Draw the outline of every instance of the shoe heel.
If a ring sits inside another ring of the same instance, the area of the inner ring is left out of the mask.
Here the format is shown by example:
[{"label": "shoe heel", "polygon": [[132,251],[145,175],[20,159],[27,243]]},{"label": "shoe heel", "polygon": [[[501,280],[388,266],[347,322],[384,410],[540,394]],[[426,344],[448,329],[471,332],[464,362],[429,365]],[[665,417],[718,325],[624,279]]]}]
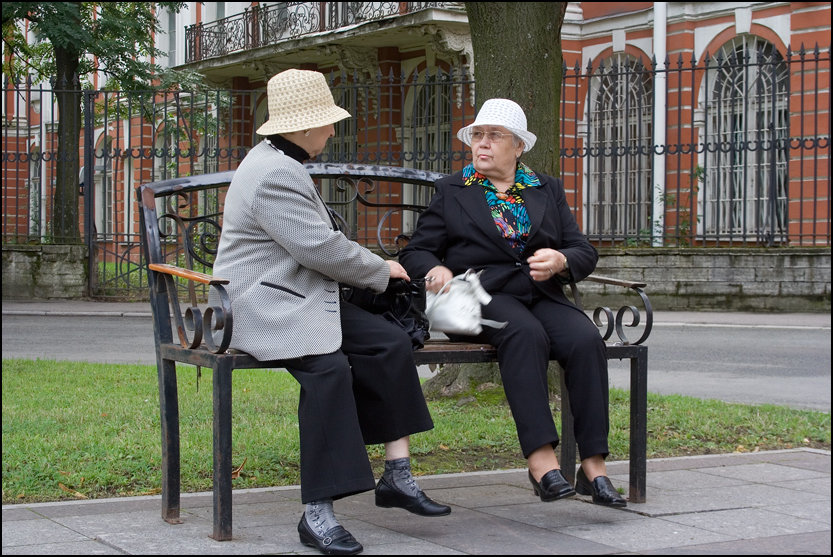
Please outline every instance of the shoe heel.
[{"label": "shoe heel", "polygon": [[532,484],[533,490],[534,495],[540,497],[540,496],[539,484],[535,480],[531,473],[532,472],[528,472],[528,477],[531,484]]},{"label": "shoe heel", "polygon": [[575,486],[575,490],[578,494],[583,495],[592,495],[592,490],[582,483],[577,481]]}]

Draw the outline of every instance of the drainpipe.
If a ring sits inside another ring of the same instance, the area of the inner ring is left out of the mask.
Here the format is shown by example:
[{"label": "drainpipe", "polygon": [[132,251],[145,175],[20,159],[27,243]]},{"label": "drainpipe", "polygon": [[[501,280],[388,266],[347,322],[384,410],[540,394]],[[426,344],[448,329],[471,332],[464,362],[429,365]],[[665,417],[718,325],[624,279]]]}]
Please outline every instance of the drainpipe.
[{"label": "drainpipe", "polygon": [[656,61],[656,68],[654,84],[654,120],[653,125],[654,145],[660,147],[661,154],[653,153],[653,218],[652,245],[659,248],[663,245],[664,233],[666,181],[666,162],[665,157],[666,135],[666,116],[667,112],[666,101],[667,79],[665,61],[667,54],[666,48],[667,30],[667,2],[654,2],[653,7],[654,11],[653,44],[654,54]]}]

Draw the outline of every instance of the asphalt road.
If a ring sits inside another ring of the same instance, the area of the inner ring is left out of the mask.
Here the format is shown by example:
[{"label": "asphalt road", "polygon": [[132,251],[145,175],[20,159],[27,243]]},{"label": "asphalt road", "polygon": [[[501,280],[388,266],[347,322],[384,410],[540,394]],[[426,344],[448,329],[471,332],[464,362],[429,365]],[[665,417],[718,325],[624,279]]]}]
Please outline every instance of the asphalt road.
[{"label": "asphalt road", "polygon": [[[658,314],[649,341],[649,391],[664,394],[676,393],[695,397],[756,404],[771,403],[796,408],[831,411],[831,338],[830,317],[813,314],[775,318],[771,315],[759,316],[732,314]],[[2,358],[54,359],[95,362],[155,364],[152,321],[147,315],[115,316],[80,312],[37,315],[8,311],[4,301],[2,325]],[[611,385],[629,389],[629,370],[627,362],[611,361],[610,366]],[[431,375],[427,368],[422,368],[421,375]]]},{"label": "asphalt road", "polygon": [[[831,411],[831,332],[829,328],[703,324],[698,326],[665,323],[655,326],[649,338],[648,391],[663,394],[676,394],[741,403],[769,403],[796,408]],[[627,362],[612,361],[610,365],[610,382],[616,387],[629,388],[630,374]]]}]

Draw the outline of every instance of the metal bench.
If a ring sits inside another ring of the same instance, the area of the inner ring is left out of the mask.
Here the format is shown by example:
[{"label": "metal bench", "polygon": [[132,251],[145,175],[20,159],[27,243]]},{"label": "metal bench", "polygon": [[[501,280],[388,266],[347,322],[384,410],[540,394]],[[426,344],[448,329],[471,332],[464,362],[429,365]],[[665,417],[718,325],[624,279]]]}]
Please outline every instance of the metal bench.
[{"label": "metal bench", "polygon": [[[237,369],[282,368],[281,361],[259,361],[250,355],[228,350],[234,324],[231,303],[224,287],[230,281],[210,274],[222,226],[223,201],[234,170],[143,184],[137,188],[141,225],[142,252],[147,264],[158,371],[162,442],[162,519],[172,523],[180,522],[180,438],[176,362],[212,369],[213,377],[213,539],[226,541],[232,538],[232,372]],[[306,168],[320,184],[327,184],[335,201],[328,202],[347,229],[351,223],[358,230],[346,233],[359,237],[358,232],[375,229],[375,242],[362,242],[386,256],[394,257],[407,237],[406,226],[410,227],[421,209],[419,190],[430,189],[442,174],[390,166],[309,163]],[[623,298],[636,299],[640,306],[624,305],[615,313],[607,307],[597,307],[592,314],[605,340],[608,359],[630,360],[630,393],[629,502],[644,503],[646,496],[647,392],[647,346],[643,345],[652,328],[652,309],[643,284],[592,275],[585,280],[622,289]],[[496,352],[492,346],[432,339],[414,354],[417,365],[496,362]],[[561,398],[561,461],[566,478],[575,480],[576,447],[567,396]],[[627,340],[624,327],[640,327],[641,335],[636,341]],[[581,306],[581,294],[576,284],[570,284],[572,298]],[[219,305],[209,306],[205,301],[210,290],[219,298]],[[566,392],[561,373],[562,392]]]}]

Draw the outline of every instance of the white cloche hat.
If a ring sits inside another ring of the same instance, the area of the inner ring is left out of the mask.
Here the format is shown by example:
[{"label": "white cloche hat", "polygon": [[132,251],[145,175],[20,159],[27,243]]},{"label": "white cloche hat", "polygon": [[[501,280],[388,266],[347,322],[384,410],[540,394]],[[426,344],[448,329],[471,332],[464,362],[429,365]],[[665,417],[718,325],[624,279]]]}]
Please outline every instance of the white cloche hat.
[{"label": "white cloche hat", "polygon": [[457,134],[459,140],[471,147],[471,136],[472,128],[478,126],[500,126],[507,129],[524,142],[524,152],[528,152],[534,145],[537,139],[536,135],[527,130],[527,120],[523,109],[515,102],[508,99],[495,98],[485,101],[477,115],[474,123],[460,129]]},{"label": "white cloche hat", "polygon": [[259,135],[267,135],[312,129],[331,124],[351,116],[347,111],[337,106],[323,74],[317,71],[289,69],[272,76],[267,85],[269,119],[256,130]]}]

